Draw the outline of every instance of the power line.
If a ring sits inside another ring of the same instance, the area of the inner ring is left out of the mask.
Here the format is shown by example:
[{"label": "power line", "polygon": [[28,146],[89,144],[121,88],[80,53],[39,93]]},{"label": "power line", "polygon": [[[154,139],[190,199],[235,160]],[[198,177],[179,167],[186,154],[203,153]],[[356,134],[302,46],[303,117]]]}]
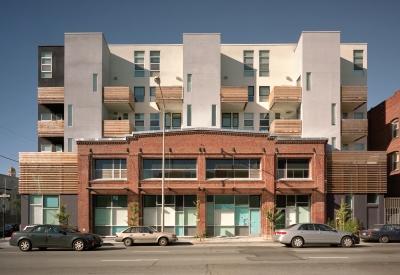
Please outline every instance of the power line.
[{"label": "power line", "polygon": [[36,143],[38,141],[36,141],[24,136],[10,130],[0,125],[0,128],[2,128],[10,132],[12,132],[12,133],[24,138],[28,140],[32,141]]},{"label": "power line", "polygon": [[19,162],[15,160],[4,156],[0,155],[0,157],[13,161],[18,163]]}]

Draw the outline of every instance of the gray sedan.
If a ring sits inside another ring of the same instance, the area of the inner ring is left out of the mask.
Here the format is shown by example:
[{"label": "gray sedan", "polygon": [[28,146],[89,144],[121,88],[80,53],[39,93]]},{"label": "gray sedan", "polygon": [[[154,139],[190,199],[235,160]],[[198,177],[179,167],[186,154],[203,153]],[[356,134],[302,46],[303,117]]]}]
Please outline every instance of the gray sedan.
[{"label": "gray sedan", "polygon": [[288,226],[285,228],[276,230],[273,238],[274,242],[279,242],[286,245],[286,246],[298,248],[308,244],[328,244],[332,246],[340,245],[343,247],[350,247],[354,245],[359,243],[359,237],[351,232],[339,231],[327,225],[318,223],[301,223]]}]

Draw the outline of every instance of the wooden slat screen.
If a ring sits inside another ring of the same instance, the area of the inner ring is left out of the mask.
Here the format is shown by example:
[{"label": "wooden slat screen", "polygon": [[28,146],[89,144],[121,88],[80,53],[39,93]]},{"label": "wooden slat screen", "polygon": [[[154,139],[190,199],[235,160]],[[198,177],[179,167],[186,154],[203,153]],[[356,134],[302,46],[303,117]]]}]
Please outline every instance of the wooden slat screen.
[{"label": "wooden slat screen", "polygon": [[114,104],[129,104],[132,110],[134,110],[135,104],[134,96],[129,86],[105,86],[104,89],[104,103],[107,104],[107,103]]},{"label": "wooden slat screen", "polygon": [[380,151],[341,151],[339,152],[335,152],[327,153],[327,193],[334,193],[346,194],[351,193],[377,193],[382,194],[387,192],[387,182],[386,167],[387,161],[386,152]]},{"label": "wooden slat screen", "polygon": [[341,101],[344,102],[358,102],[362,103],[367,102],[367,86],[342,86],[341,89],[341,97],[342,97]]},{"label": "wooden slat screen", "polygon": [[225,103],[229,102],[234,103],[247,103],[248,101],[248,87],[246,86],[224,86],[222,87],[221,88],[221,102],[225,102]]},{"label": "wooden slat screen", "polygon": [[[165,103],[181,103],[183,102],[182,93],[182,87],[180,86],[167,86],[165,87],[161,87],[164,100]],[[162,97],[161,92],[159,87],[156,87],[156,103],[158,103],[162,104]]]},{"label": "wooden slat screen", "polygon": [[270,103],[270,109],[276,103],[278,103],[301,102],[302,100],[301,90],[302,88],[298,86],[274,86],[274,87],[271,92],[269,97]]},{"label": "wooden slat screen", "polygon": [[63,104],[64,102],[64,87],[39,87],[38,90],[38,103],[41,104]]},{"label": "wooden slat screen", "polygon": [[63,137],[64,135],[64,120],[44,120],[42,121],[38,121],[38,136],[41,137]]},{"label": "wooden slat screen", "polygon": [[19,194],[77,194],[78,190],[78,158],[77,153],[53,152],[30,153],[22,152],[19,155]]},{"label": "wooden slat screen", "polygon": [[342,119],[341,130],[342,135],[358,135],[367,136],[368,134],[368,120],[366,119]]},{"label": "wooden slat screen", "polygon": [[301,120],[293,119],[275,119],[271,124],[270,128],[270,132],[284,136],[299,137],[302,135],[302,122]]},{"label": "wooden slat screen", "polygon": [[129,134],[136,130],[135,129],[133,125],[131,124],[129,120],[104,120],[103,123],[103,129],[104,131],[103,136],[106,137],[124,137],[126,133],[127,134]]}]

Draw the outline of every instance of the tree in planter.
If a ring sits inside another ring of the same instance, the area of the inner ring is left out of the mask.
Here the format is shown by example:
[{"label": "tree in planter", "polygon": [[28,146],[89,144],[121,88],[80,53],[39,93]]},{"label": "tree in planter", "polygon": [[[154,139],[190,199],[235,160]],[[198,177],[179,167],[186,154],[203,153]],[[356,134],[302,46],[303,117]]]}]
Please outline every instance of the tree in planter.
[{"label": "tree in planter", "polygon": [[327,224],[339,230],[344,231],[355,233],[357,233],[361,228],[362,227],[360,222],[359,222],[357,218],[351,216],[351,215],[348,204],[344,202],[342,198],[341,203],[339,209],[335,210],[336,214],[336,222],[334,221],[328,220]]},{"label": "tree in planter", "polygon": [[[283,210],[279,209],[276,209],[276,205],[273,205],[268,208],[265,208],[263,207],[264,214],[266,218],[267,222],[267,239],[268,237],[268,236],[273,234],[274,230],[276,225],[275,226],[276,221],[280,220],[283,216],[284,214],[280,212]],[[272,234],[268,234],[268,230],[269,228],[269,232]]]},{"label": "tree in planter", "polygon": [[195,239],[199,238],[200,242],[206,237],[206,233],[204,229],[202,227],[202,223],[203,223],[200,218],[200,209],[201,203],[197,196],[196,201],[193,202],[196,207],[196,213],[193,214],[196,216],[196,229],[197,233],[195,237],[197,238]]},{"label": "tree in planter", "polygon": [[128,225],[131,226],[138,226],[139,224],[139,222],[142,218],[139,216],[140,212],[139,204],[136,202],[130,204],[130,211],[132,216],[130,217],[129,218]]},{"label": "tree in planter", "polygon": [[66,210],[67,205],[62,203],[60,203],[59,212],[54,215],[54,216],[59,222],[59,224],[63,225],[67,225],[68,227],[68,220],[72,213],[67,213]]}]

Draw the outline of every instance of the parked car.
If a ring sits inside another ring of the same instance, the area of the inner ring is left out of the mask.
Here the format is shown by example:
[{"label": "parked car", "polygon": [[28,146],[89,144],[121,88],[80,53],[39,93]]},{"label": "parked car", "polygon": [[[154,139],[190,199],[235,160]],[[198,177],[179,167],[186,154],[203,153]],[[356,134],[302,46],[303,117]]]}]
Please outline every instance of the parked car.
[{"label": "parked car", "polygon": [[350,247],[356,244],[359,244],[360,240],[358,236],[350,232],[339,231],[327,225],[318,223],[301,223],[297,224],[293,224],[282,229],[276,230],[273,239],[275,242],[279,242],[287,246],[291,246],[296,248],[300,248],[304,245],[313,244],[328,244],[332,246],[340,245],[343,247]]},{"label": "parked car", "polygon": [[164,232],[159,232],[152,227],[148,226],[132,226],[122,231],[116,233],[115,242],[123,242],[125,246],[130,246],[137,243],[157,243],[161,246],[165,246],[172,242],[176,242],[178,239],[175,234]]},{"label": "parked car", "polygon": [[361,230],[359,234],[360,234],[360,238],[365,242],[370,241],[378,241],[382,243],[387,243],[390,241],[400,241],[400,224],[375,224],[370,228],[366,230]]},{"label": "parked car", "polygon": [[81,233],[69,227],[61,225],[36,225],[26,231],[18,231],[13,233],[8,243],[12,246],[19,246],[21,251],[28,251],[34,248],[39,248],[40,250],[44,250],[48,248],[72,248],[77,251],[81,251],[85,249],[93,249],[97,247],[101,247],[103,243],[102,237],[98,235],[89,233]]},{"label": "parked car", "polygon": [[[10,237],[12,233],[12,232],[19,231],[20,229],[20,224],[16,223],[11,223],[13,224],[5,224],[5,237]],[[0,227],[0,238],[4,237],[3,236],[3,227]]]}]

